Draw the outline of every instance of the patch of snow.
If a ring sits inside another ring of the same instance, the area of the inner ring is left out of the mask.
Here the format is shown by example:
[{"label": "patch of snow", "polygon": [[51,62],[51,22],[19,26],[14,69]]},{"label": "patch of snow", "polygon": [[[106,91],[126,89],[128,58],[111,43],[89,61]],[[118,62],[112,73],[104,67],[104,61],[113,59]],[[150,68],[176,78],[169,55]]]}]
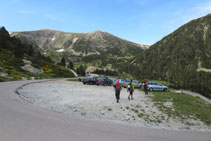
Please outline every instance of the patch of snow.
[{"label": "patch of snow", "polygon": [[58,49],[60,50],[56,50],[56,52],[63,52],[65,50],[63,49]]},{"label": "patch of snow", "polygon": [[55,36],[52,38],[52,42],[53,41],[56,39]]}]

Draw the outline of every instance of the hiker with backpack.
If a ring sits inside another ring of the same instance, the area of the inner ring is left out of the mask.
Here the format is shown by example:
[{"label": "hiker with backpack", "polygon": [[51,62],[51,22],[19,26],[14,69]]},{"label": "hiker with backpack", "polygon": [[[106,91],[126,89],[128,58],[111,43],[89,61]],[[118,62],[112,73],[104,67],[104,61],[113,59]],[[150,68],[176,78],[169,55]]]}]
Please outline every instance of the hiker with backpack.
[{"label": "hiker with backpack", "polygon": [[115,94],[116,98],[118,104],[119,102],[120,96],[120,92],[122,88],[120,83],[119,80],[116,84],[115,90]]},{"label": "hiker with backpack", "polygon": [[146,96],[148,93],[148,88],[147,88],[149,84],[148,81],[145,81],[144,84],[144,91]]},{"label": "hiker with backpack", "polygon": [[134,85],[132,81],[132,79],[128,85],[128,89],[129,93],[128,100],[131,100],[129,99],[133,100],[133,95],[134,89]]}]

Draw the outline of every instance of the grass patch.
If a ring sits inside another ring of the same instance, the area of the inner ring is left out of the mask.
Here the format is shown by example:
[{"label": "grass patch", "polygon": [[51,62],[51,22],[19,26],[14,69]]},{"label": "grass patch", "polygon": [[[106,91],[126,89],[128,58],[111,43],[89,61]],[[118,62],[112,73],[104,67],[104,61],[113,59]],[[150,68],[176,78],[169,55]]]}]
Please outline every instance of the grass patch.
[{"label": "grass patch", "polygon": [[[211,104],[208,103],[200,99],[200,98],[187,95],[183,94],[176,94],[169,92],[152,92],[153,95],[152,99],[161,111],[165,112],[169,117],[174,116],[172,117],[177,117],[181,118],[182,122],[185,119],[192,119],[196,118],[200,120],[205,123],[205,124],[210,126],[211,124]],[[164,103],[169,101],[173,102],[173,109],[168,107],[164,106]]]}]

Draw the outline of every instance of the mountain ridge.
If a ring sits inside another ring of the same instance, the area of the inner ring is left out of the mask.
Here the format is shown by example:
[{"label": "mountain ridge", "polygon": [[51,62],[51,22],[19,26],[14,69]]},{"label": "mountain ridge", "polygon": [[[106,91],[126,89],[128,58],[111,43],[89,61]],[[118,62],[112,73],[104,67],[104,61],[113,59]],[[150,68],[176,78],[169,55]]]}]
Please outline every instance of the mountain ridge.
[{"label": "mountain ridge", "polygon": [[177,88],[191,89],[192,90],[203,94],[208,97],[211,97],[211,75],[210,71],[211,67],[211,15],[209,15],[193,20],[186,24],[182,26],[153,45],[147,50],[139,55],[136,59],[136,65],[140,67],[137,68],[143,73],[135,74],[141,77],[146,77],[150,79],[163,80],[167,81]]},{"label": "mountain ridge", "polygon": [[39,48],[40,52],[45,55],[50,57],[54,62],[59,63],[62,57],[65,57],[66,62],[81,63],[87,64],[93,66],[97,66],[103,69],[108,67],[106,66],[110,64],[113,66],[109,69],[114,69],[119,70],[116,64],[120,64],[127,61],[135,56],[138,52],[142,52],[147,46],[138,44],[122,39],[111,34],[103,31],[97,30],[93,32],[85,33],[74,33],[64,32],[53,30],[46,29],[48,30],[40,30],[29,32],[31,31],[21,32],[14,32],[10,35],[18,38],[27,44],[31,44],[35,48]]}]

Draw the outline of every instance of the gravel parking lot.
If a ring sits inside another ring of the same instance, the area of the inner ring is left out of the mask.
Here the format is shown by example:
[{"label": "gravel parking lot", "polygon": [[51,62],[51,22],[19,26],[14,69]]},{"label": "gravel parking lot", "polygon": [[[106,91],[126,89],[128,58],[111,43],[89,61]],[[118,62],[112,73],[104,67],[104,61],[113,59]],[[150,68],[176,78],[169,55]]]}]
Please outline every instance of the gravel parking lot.
[{"label": "gravel parking lot", "polygon": [[[100,120],[108,120],[112,122],[119,122],[125,124],[129,124],[137,126],[169,129],[180,130],[184,130],[188,129],[195,130],[202,130],[211,131],[210,127],[208,127],[201,122],[196,120],[192,120],[194,126],[189,127],[183,123],[178,119],[169,118],[166,114],[158,110],[151,100],[149,96],[145,96],[143,92],[139,90],[135,90],[134,95],[134,100],[127,100],[128,94],[126,89],[122,89],[120,96],[120,103],[116,103],[114,92],[114,88],[109,86],[84,85],[80,82],[75,82],[63,80],[59,80],[55,81],[51,81],[39,83],[34,83],[27,85],[20,89],[18,91],[21,97],[25,100],[35,105],[51,110],[67,114],[74,114],[83,116],[85,118],[90,118]],[[165,103],[166,106],[172,106],[172,103]]]}]

